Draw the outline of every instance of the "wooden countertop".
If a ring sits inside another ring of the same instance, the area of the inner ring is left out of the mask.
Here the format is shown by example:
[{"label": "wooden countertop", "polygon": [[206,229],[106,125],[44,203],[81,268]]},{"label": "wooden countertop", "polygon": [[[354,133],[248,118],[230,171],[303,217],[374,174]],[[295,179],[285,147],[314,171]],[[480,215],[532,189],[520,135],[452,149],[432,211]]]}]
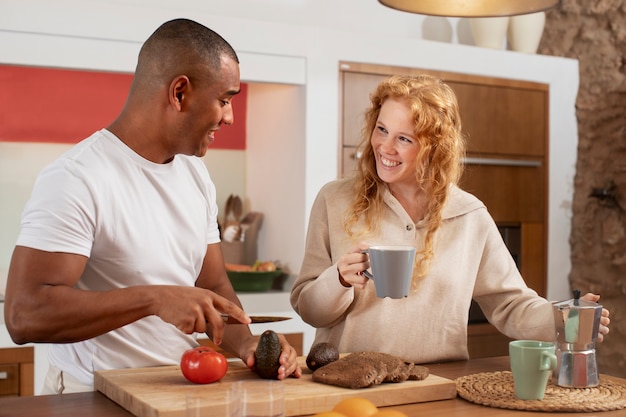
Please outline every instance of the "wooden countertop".
[{"label": "wooden countertop", "polygon": [[[4,417],[23,416],[31,416],[64,417],[72,415],[78,415],[96,417],[131,417],[132,415],[99,392],[27,397],[16,397],[0,398],[0,416]],[[517,416],[521,417],[546,416],[544,412],[517,411],[487,407],[471,403],[457,397],[456,399],[388,407],[403,412],[410,417],[424,416],[433,417],[484,417]],[[509,369],[508,357],[497,357],[428,365],[432,373],[450,379],[481,372],[489,372]],[[624,415],[624,410],[618,410],[599,413],[559,413],[559,417],[574,416],[578,417],[589,416],[615,417]],[[625,379],[611,378],[622,383],[626,383]]]}]

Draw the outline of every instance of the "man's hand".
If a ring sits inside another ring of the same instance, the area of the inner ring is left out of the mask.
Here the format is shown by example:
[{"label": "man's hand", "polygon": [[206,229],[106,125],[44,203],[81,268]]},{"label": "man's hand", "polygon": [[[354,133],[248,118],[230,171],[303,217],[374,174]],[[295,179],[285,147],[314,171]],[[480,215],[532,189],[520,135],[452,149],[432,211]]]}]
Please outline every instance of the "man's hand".
[{"label": "man's hand", "polygon": [[[297,352],[288,342],[283,334],[277,334],[281,345],[281,354],[279,358],[280,366],[278,372],[278,379],[282,380],[290,376],[298,378],[302,375],[302,371],[297,362]],[[254,354],[260,337],[256,336],[251,339],[249,344],[241,350],[241,358],[251,370],[255,370],[255,356]]]}]

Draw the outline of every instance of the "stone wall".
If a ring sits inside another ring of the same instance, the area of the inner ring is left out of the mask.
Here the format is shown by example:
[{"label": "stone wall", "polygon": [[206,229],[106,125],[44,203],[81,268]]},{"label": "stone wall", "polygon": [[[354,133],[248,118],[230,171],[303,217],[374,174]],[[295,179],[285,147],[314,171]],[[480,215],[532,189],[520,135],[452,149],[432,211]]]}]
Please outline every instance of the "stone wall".
[{"label": "stone wall", "polygon": [[537,53],[578,59],[580,68],[580,87],[576,104],[579,134],[578,156],[574,186],[572,232],[570,237],[572,265],[570,280],[572,288],[578,288],[584,293],[590,291],[601,295],[601,303],[611,311],[611,333],[597,349],[600,372],[626,378],[626,245],[626,0],[562,0],[561,5],[547,13],[545,31]]}]

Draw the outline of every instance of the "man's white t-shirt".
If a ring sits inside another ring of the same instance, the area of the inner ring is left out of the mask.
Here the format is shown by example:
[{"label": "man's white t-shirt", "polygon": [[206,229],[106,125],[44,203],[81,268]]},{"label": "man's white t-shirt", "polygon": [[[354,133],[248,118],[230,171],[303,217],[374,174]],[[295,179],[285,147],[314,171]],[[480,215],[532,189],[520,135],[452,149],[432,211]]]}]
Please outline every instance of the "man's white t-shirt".
[{"label": "man's white t-shirt", "polygon": [[[83,290],[102,291],[141,285],[174,285],[193,286],[201,268],[208,244],[219,242],[215,186],[200,158],[178,155],[168,164],[157,164],[142,158],[104,128],[78,144],[42,171],[37,180],[22,217],[22,228],[16,244],[45,251],[74,253],[88,257],[86,269],[75,287]],[[86,384],[93,384],[93,372],[98,370],[161,365],[178,363],[184,350],[196,345],[194,337],[187,335],[155,316],[149,316],[116,330],[82,342],[52,345],[49,351],[50,363]]]}]

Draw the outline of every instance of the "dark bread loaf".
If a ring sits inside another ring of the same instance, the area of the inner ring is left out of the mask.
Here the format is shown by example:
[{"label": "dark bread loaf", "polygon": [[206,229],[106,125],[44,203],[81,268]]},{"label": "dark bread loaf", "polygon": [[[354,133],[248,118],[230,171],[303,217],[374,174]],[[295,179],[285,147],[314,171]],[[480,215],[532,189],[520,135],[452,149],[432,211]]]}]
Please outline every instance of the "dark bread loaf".
[{"label": "dark bread loaf", "polygon": [[428,368],[411,363],[407,363],[398,357],[380,352],[354,352],[336,361],[315,370],[312,375],[313,381],[352,389],[368,387],[386,382],[402,382],[408,380],[424,380],[429,374]]}]

